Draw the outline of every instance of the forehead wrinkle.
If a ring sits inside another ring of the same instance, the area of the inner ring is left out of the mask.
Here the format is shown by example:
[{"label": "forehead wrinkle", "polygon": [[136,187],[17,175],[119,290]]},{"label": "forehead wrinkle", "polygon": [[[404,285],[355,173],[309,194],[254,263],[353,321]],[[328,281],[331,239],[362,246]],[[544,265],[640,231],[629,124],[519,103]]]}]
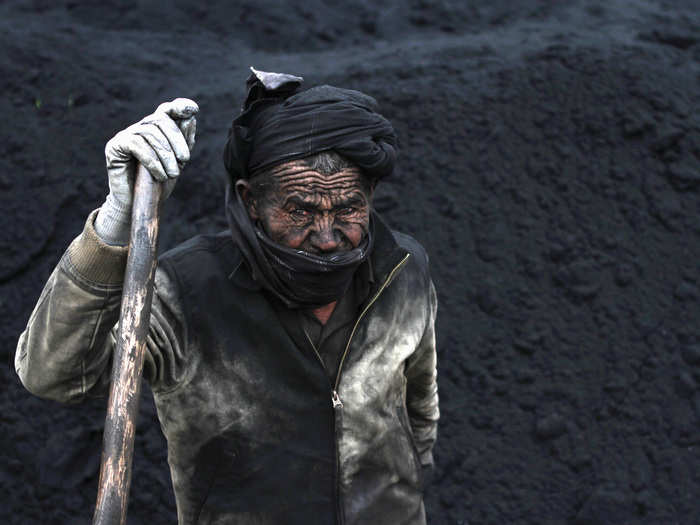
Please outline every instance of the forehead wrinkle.
[{"label": "forehead wrinkle", "polygon": [[359,181],[363,175],[361,169],[352,167],[344,169],[338,172],[331,174],[323,174],[312,169],[299,161],[283,164],[271,171],[271,175],[276,179],[277,183],[281,185],[285,185],[297,181],[303,181],[308,184],[310,180],[320,184],[332,184],[337,181]]},{"label": "forehead wrinkle", "polygon": [[[306,163],[304,159],[297,159],[290,161],[284,162],[273,167],[268,170],[269,173],[277,175],[287,172],[293,173],[297,173],[301,171],[306,171],[318,173]],[[336,173],[348,172],[361,174],[362,170],[357,166],[353,165],[349,165]],[[328,175],[333,176],[333,173]]]},{"label": "forehead wrinkle", "polygon": [[358,203],[366,204],[366,199],[363,193],[359,190],[351,191],[349,194],[345,193],[334,192],[329,194],[310,191],[299,190],[288,193],[285,197],[285,204],[293,200],[308,204],[316,204],[327,198],[334,205],[345,205],[357,202]]},{"label": "forehead wrinkle", "polygon": [[272,175],[277,175],[287,173],[294,174],[303,171],[309,171],[309,167],[299,160],[295,160],[284,163],[278,165],[270,168],[269,173]]},{"label": "forehead wrinkle", "polygon": [[296,178],[293,180],[286,180],[279,181],[278,187],[284,191],[325,191],[330,192],[335,191],[362,190],[361,182],[355,178],[346,178],[331,180],[326,180],[314,178]]},{"label": "forehead wrinkle", "polygon": [[298,192],[308,194],[312,193],[331,194],[353,192],[362,192],[362,188],[356,184],[319,185],[311,183],[313,184],[295,184],[281,187],[282,193],[287,193]]},{"label": "forehead wrinkle", "polygon": [[281,184],[290,183],[296,181],[314,181],[323,184],[332,184],[336,182],[355,181],[359,182],[361,175],[357,173],[345,173],[341,172],[331,175],[322,175],[317,172],[311,171],[289,174],[283,174],[275,176]]}]

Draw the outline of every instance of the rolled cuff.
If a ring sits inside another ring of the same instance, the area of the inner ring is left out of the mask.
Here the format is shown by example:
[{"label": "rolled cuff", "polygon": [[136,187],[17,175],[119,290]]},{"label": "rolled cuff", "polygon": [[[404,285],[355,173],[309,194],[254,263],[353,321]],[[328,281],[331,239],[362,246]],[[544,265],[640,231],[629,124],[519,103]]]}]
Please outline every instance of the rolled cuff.
[{"label": "rolled cuff", "polygon": [[128,251],[128,246],[117,246],[106,244],[97,234],[94,228],[94,221],[100,208],[90,213],[86,221],[83,231],[69,246],[64,257],[64,261],[69,264],[71,270],[75,272],[83,279],[93,284],[108,286],[118,286],[123,283]]},{"label": "rolled cuff", "polygon": [[131,219],[131,214],[129,209],[124,209],[122,205],[116,200],[112,193],[110,193],[101,207],[94,221],[94,230],[102,241],[110,245],[125,246],[129,243]]}]

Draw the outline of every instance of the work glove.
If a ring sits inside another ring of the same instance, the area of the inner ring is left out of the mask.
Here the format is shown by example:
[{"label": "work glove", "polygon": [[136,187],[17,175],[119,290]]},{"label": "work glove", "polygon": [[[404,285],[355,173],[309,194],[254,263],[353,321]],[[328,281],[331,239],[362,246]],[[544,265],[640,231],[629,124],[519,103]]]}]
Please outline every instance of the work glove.
[{"label": "work glove", "polygon": [[137,163],[142,164],[154,179],[164,184],[162,200],[166,199],[174,188],[177,178],[190,158],[190,154],[195,142],[197,104],[188,98],[177,98],[171,101],[160,104],[155,112],[121,131],[108,141],[105,148],[106,164],[110,191],[94,222],[96,234],[107,244],[125,246],[129,241],[133,192]]}]

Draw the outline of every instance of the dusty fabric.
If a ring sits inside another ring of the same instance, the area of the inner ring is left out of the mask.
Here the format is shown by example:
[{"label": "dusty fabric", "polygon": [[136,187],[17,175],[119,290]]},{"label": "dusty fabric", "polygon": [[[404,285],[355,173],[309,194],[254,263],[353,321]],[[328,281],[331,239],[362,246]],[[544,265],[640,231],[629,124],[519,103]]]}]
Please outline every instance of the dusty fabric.
[{"label": "dusty fabric", "polygon": [[248,178],[264,169],[286,161],[302,158],[321,151],[334,150],[362,169],[370,178],[382,178],[392,173],[397,155],[397,138],[391,123],[378,113],[378,105],[374,98],[358,91],[323,85],[300,91],[301,79],[297,77],[266,85],[254,73],[248,80],[248,94],[241,114],[232,122],[224,152],[224,163],[232,183],[241,178]]},{"label": "dusty fabric", "polygon": [[[271,524],[425,524],[422,470],[433,464],[432,450],[437,434],[438,406],[434,325],[437,302],[424,251],[416,241],[379,223],[372,261],[376,279],[371,288],[372,305],[357,325],[337,386],[343,409],[332,408],[330,379],[308,346],[299,346],[278,322],[275,310],[247,270],[228,232],[196,237],[162,256],[157,270],[144,373],[153,391],[161,427],[168,442],[168,455],[180,524],[212,523]],[[72,259],[70,253],[92,253],[96,251],[74,245],[52,274],[18,343],[15,367],[25,387],[39,396],[69,403],[107,392],[121,296],[119,283],[99,283],[83,258]],[[75,244],[94,241],[94,232],[81,235]],[[86,224],[86,231],[92,231],[93,214]],[[110,246],[100,250],[119,252]]]}]

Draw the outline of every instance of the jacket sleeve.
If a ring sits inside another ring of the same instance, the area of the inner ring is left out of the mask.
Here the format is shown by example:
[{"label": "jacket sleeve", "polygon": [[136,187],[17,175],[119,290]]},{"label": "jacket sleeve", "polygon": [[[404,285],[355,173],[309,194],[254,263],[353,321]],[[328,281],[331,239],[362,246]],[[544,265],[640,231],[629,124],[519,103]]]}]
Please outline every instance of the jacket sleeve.
[{"label": "jacket sleeve", "polygon": [[430,280],[429,287],[429,311],[428,320],[421,340],[417,348],[408,360],[405,371],[407,382],[407,409],[416,445],[424,470],[431,471],[434,464],[432,450],[437,437],[437,430],[439,415],[437,379],[437,361],[435,337],[435,322],[437,307],[437,299],[434,285]]},{"label": "jacket sleeve", "polygon": [[[128,248],[108,245],[101,241],[94,230],[93,223],[97,210],[89,215],[82,233],[70,245],[49,278],[31,315],[26,328],[19,338],[15,359],[15,368],[23,385],[36,396],[63,402],[76,402],[88,397],[105,395],[109,388],[113,350],[115,346],[121,302],[121,292]],[[154,391],[173,388],[181,375],[182,360],[185,337],[185,327],[176,289],[166,273],[158,269],[156,273],[151,316],[144,367],[144,375]]]}]

